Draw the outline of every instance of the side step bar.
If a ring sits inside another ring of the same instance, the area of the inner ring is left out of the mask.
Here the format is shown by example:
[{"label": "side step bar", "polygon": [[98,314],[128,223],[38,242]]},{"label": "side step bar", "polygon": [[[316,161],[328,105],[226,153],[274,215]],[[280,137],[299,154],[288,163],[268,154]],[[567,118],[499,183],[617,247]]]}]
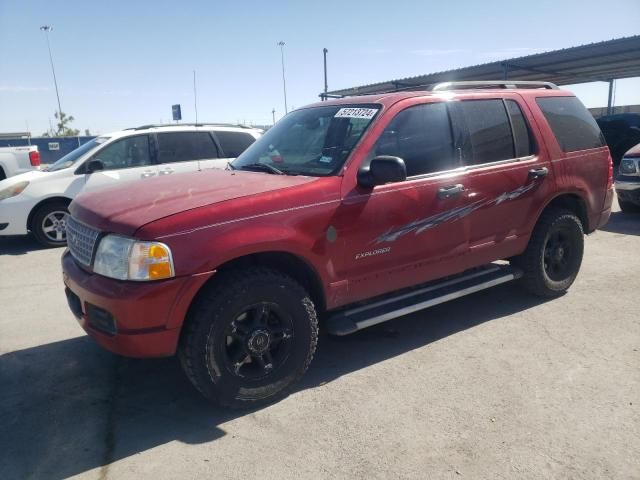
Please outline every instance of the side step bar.
[{"label": "side step bar", "polygon": [[347,335],[371,326],[477,292],[522,277],[522,271],[508,265],[491,264],[486,266],[471,270],[436,283],[430,283],[416,289],[385,297],[371,303],[340,311],[327,318],[326,325],[330,334],[341,336]]}]

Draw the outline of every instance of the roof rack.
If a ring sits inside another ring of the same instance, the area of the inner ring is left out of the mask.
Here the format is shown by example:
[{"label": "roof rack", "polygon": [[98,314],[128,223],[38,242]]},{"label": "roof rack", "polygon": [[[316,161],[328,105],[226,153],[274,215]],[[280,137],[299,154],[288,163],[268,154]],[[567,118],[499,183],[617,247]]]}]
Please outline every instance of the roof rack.
[{"label": "roof rack", "polygon": [[497,81],[454,81],[438,83],[430,88],[431,91],[437,91],[457,89],[471,89],[494,88],[514,89],[515,88],[533,88],[560,89],[557,85],[550,82],[536,81],[499,80]]},{"label": "roof rack", "polygon": [[223,123],[182,123],[160,124],[149,124],[136,127],[130,127],[123,130],[139,130],[152,128],[169,127],[183,126],[192,127],[209,126],[220,127],[233,127],[238,128],[253,129],[254,127],[239,124]]}]

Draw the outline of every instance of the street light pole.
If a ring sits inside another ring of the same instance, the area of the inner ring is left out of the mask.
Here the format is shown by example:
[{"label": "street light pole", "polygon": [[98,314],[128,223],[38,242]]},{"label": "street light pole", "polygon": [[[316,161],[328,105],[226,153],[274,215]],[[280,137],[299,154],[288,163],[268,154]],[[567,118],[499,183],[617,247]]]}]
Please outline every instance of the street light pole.
[{"label": "street light pole", "polygon": [[273,124],[275,125],[275,112],[276,112],[275,108],[273,108],[271,113],[272,113]]},{"label": "street light pole", "polygon": [[53,31],[53,26],[47,25],[40,26],[40,30],[44,31],[47,43],[49,56],[50,60],[56,93],[58,106],[58,110],[59,116],[58,121],[61,122],[62,120],[62,112],[60,99],[56,76],[52,56],[50,45],[49,36],[49,32]]},{"label": "street light pole", "polygon": [[276,44],[280,47],[281,51],[282,76],[283,82],[284,102],[285,114],[289,113],[288,112],[287,101],[286,86],[285,71],[284,56],[283,49],[285,45],[285,41],[281,41]]},{"label": "street light pole", "polygon": [[327,48],[323,48],[324,64],[324,95],[325,93],[323,100],[326,101],[327,99],[328,86],[327,75],[327,56],[328,50]]}]

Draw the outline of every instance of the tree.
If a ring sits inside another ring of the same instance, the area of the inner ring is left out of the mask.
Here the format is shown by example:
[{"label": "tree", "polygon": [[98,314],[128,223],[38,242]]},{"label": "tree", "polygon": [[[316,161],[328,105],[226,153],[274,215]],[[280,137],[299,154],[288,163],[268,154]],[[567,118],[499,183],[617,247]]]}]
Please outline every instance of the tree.
[{"label": "tree", "polygon": [[57,130],[53,132],[53,136],[78,136],[80,132],[78,129],[74,129],[70,127],[70,123],[74,121],[74,117],[63,112],[56,112],[54,115],[57,121],[56,128],[57,126]]}]

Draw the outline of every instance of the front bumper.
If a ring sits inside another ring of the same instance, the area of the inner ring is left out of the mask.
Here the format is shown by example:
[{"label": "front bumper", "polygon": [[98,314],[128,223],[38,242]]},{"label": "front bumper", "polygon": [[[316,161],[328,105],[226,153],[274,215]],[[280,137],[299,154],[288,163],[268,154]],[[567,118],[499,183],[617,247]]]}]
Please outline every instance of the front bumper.
[{"label": "front bumper", "polygon": [[84,330],[102,347],[114,353],[130,357],[160,357],[173,355],[176,350],[181,327],[193,298],[203,284],[212,276],[213,272],[155,282],[127,282],[111,279],[85,271],[77,263],[66,250],[62,258],[63,277],[69,306]]},{"label": "front bumper", "polygon": [[31,199],[25,199],[20,195],[0,201],[0,223],[3,227],[0,230],[0,235],[23,235],[28,233],[27,226],[27,218],[33,206]]},{"label": "front bumper", "polygon": [[640,177],[638,177],[638,181],[615,181],[615,187],[618,198],[625,201],[640,205]]}]

